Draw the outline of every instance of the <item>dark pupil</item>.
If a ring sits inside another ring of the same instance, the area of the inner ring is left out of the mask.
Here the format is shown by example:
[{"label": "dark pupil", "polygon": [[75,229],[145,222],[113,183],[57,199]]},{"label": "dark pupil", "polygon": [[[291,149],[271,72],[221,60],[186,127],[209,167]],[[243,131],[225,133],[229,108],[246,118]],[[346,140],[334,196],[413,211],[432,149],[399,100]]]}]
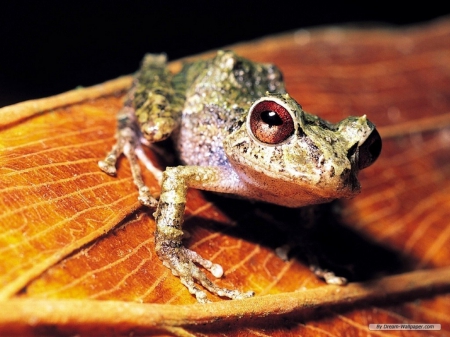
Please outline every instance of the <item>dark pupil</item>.
[{"label": "dark pupil", "polygon": [[262,121],[270,126],[278,126],[283,124],[283,121],[276,112],[272,111],[265,111],[261,113],[261,117]]}]

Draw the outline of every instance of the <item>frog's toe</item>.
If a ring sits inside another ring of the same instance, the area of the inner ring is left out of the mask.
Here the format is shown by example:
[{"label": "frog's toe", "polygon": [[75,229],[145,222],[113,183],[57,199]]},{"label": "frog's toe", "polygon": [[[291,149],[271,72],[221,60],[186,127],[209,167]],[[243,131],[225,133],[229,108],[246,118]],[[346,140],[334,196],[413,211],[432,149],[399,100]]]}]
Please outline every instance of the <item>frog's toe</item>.
[{"label": "frog's toe", "polygon": [[345,285],[349,282],[346,278],[335,275],[335,273],[328,270],[321,269],[321,268],[315,265],[311,265],[310,268],[314,273],[317,276],[323,279],[327,284],[334,285]]},{"label": "frog's toe", "polygon": [[188,290],[191,294],[195,296],[198,302],[202,303],[206,303],[210,302],[207,298],[206,292],[198,288],[195,282],[197,280],[200,284],[213,293],[217,293],[217,291],[213,291],[213,289],[216,290],[217,286],[213,284],[199,268],[195,264],[190,261],[180,261],[179,259],[164,263],[164,265],[170,269],[174,275],[179,277],[181,282]]},{"label": "frog's toe", "polygon": [[102,161],[98,161],[98,165],[101,170],[109,175],[115,176],[117,172],[115,165],[115,163],[113,164],[108,161],[109,160],[100,160]]},{"label": "frog's toe", "polygon": [[338,285],[345,285],[349,282],[348,281],[346,278],[337,276],[332,272],[327,272],[323,277],[325,281],[327,284]]},{"label": "frog's toe", "polygon": [[196,263],[200,265],[210,272],[213,276],[217,278],[221,278],[222,277],[224,272],[222,266],[218,264],[216,264],[204,258],[200,255],[194,251],[183,247],[182,250],[183,250],[183,254],[191,261]]},{"label": "frog's toe", "polygon": [[[192,276],[204,287],[211,293],[222,297],[226,297],[232,299],[243,299],[248,298],[254,296],[254,292],[252,291],[247,292],[243,293],[237,290],[224,288],[218,286],[211,281],[206,276],[202,271],[197,268],[199,271]],[[201,301],[200,300],[196,294],[197,300]]]},{"label": "frog's toe", "polygon": [[138,200],[144,205],[148,207],[156,207],[158,203],[158,202],[151,194],[150,189],[146,186],[145,185],[139,188],[139,193]]},{"label": "frog's toe", "polygon": [[207,303],[211,302],[207,299],[207,294],[196,286],[193,277],[180,277],[181,282],[188,290],[192,295],[194,295],[199,303]]},{"label": "frog's toe", "polygon": [[221,277],[223,274],[223,269],[221,266],[201,257],[199,254],[191,250],[182,247],[180,248],[172,248],[170,252],[166,247],[163,255],[159,255],[165,266],[171,269],[172,273],[180,278],[182,284],[186,286],[190,293],[193,294],[200,303],[205,303],[209,302],[205,292],[197,287],[196,283],[200,284],[211,293],[222,297],[226,297],[232,299],[242,299],[254,296],[254,292],[250,291],[244,293],[237,290],[224,288],[218,286],[209,279],[206,275],[195,263],[199,264],[212,273],[216,277]]},{"label": "frog's toe", "polygon": [[249,291],[244,293],[238,292],[239,293],[235,295],[237,296],[233,298],[236,299],[244,299],[249,298],[254,296],[256,294],[252,291]]}]

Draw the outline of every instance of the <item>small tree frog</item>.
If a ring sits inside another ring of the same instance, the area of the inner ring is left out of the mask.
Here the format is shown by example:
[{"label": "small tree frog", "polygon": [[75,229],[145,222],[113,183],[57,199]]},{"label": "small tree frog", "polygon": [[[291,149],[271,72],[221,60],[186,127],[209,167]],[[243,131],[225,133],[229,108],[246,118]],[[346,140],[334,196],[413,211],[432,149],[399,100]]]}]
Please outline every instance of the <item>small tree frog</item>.
[{"label": "small tree frog", "polygon": [[[122,153],[130,162],[134,182],[139,192],[139,200],[145,205],[156,208],[156,251],[163,264],[171,270],[200,302],[208,302],[206,292],[198,287],[196,282],[212,293],[233,299],[249,298],[253,293],[219,287],[210,280],[199,266],[207,270],[215,277],[222,277],[223,268],[182,245],[183,231],[182,226],[188,188],[220,192],[288,207],[301,207],[356,195],[361,190],[356,174],[376,160],[381,150],[381,139],[373,124],[365,117],[348,117],[335,125],[303,111],[300,105],[287,94],[280,70],[275,65],[256,63],[241,57],[230,51],[219,51],[215,57],[186,64],[178,74],[171,74],[167,69],[165,55],[148,54],[144,58],[140,69],[135,75],[133,84],[118,115],[117,141],[111,151],[99,165],[102,170],[113,176],[116,172],[115,164]],[[157,170],[145,155],[142,146],[163,140],[171,136],[183,166],[165,168],[164,172]],[[150,193],[141,176],[139,160],[151,171],[161,183],[161,192],[158,202]]]}]

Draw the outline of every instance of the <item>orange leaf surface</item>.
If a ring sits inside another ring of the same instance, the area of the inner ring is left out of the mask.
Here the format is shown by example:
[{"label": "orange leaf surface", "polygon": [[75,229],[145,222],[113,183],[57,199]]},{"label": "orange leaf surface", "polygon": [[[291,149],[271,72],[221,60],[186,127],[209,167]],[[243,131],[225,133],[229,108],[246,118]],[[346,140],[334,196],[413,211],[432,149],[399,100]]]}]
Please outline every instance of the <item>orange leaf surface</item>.
[{"label": "orange leaf surface", "polygon": [[[189,190],[185,228],[190,235],[184,244],[225,267],[225,277],[216,281],[220,285],[256,291],[256,298],[240,301],[229,301],[210,296],[215,303],[201,306],[158,259],[154,250],[154,220],[151,211],[140,206],[127,161],[120,160],[117,177],[110,177],[99,170],[97,164],[114,142],[115,116],[131,78],[127,77],[93,88],[83,89],[59,96],[0,109],[0,190],[2,211],[0,225],[0,298],[4,313],[0,320],[0,334],[49,335],[116,333],[231,336],[365,335],[445,335],[450,329],[449,281],[450,231],[448,224],[450,202],[450,20],[445,20],[425,26],[398,30],[326,28],[292,33],[231,47],[240,54],[254,60],[275,63],[283,70],[289,93],[299,101],[305,110],[335,122],[349,115],[367,115],[378,127],[384,142],[382,154],[375,164],[360,174],[363,192],[354,199],[321,207],[315,228],[305,230],[308,219],[303,213],[274,206],[224,198],[194,190]],[[316,251],[321,262],[345,274],[353,282],[343,288],[325,285],[309,269],[303,251],[295,250],[287,262],[276,255],[275,249],[297,237],[301,246]],[[440,323],[443,331],[368,331],[369,323]],[[145,171],[144,179],[157,195],[158,187],[152,175]],[[148,150],[149,157],[163,165],[162,158]]]}]

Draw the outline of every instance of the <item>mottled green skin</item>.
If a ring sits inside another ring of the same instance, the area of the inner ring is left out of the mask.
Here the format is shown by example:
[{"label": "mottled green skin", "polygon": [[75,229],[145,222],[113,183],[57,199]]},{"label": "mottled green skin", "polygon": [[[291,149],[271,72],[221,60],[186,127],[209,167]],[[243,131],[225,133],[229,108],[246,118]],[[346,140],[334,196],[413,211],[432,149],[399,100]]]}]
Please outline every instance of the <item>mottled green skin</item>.
[{"label": "mottled green skin", "polygon": [[[214,191],[291,207],[299,207],[355,195],[360,189],[357,176],[361,163],[358,150],[375,129],[365,116],[358,118],[350,117],[335,125],[304,112],[299,104],[286,93],[281,73],[274,65],[254,63],[229,51],[219,51],[213,59],[186,64],[178,74],[173,75],[167,70],[165,55],[146,55],[122,110],[118,116],[119,125],[116,144],[100,166],[107,173],[114,174],[116,161],[123,152],[130,161],[135,183],[139,190],[139,198],[144,205],[158,206],[154,214],[156,222],[156,251],[165,266],[171,270],[200,302],[207,302],[206,292],[196,287],[196,281],[212,293],[236,299],[252,296],[252,292],[243,293],[239,291],[221,288],[209,280],[197,263],[217,277],[223,276],[222,268],[183,246],[182,242],[183,232],[182,227],[188,187]],[[255,135],[251,117],[258,104],[268,102],[281,107],[290,127],[281,142],[267,143],[264,130],[277,130],[273,124],[266,124]],[[162,174],[154,168],[142,151],[141,144],[157,142],[172,136],[180,158],[185,165],[167,168]],[[138,158],[161,180],[161,194],[158,202],[153,198],[142,180]],[[344,280],[329,273],[324,276],[328,282],[342,284]],[[376,159],[368,158],[369,164]]]}]

